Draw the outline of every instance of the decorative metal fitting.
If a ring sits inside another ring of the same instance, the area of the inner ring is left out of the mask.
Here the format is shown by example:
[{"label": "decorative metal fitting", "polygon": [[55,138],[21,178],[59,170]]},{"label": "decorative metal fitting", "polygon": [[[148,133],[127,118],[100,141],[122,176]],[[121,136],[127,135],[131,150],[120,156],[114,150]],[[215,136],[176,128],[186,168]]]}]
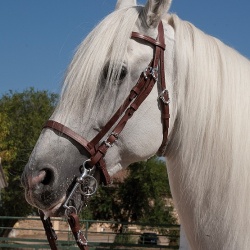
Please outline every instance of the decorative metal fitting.
[{"label": "decorative metal fitting", "polygon": [[86,246],[88,242],[87,241],[86,237],[85,236],[81,230],[80,229],[77,233],[77,242],[81,244],[81,245],[85,245]]},{"label": "decorative metal fitting", "polygon": [[148,67],[143,71],[144,77],[147,81],[148,77],[147,73],[149,70],[149,75],[153,75],[152,76],[156,82],[158,79],[158,67],[154,68],[152,67]]}]

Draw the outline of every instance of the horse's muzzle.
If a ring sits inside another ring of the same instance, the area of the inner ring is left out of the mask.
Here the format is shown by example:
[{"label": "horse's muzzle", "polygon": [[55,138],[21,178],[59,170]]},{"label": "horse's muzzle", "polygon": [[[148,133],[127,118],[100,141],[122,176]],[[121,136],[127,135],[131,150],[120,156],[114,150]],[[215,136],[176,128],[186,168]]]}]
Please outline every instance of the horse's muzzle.
[{"label": "horse's muzzle", "polygon": [[[65,193],[67,189],[64,185],[66,184],[59,185],[57,178],[58,174],[53,167],[47,166],[38,171],[30,171],[31,167],[27,165],[22,175],[21,180],[22,185],[25,190],[25,197],[28,203],[42,210],[49,210],[52,208],[57,207],[58,209],[58,204],[62,203],[62,197],[65,197]],[[55,211],[54,212],[56,215]]]}]

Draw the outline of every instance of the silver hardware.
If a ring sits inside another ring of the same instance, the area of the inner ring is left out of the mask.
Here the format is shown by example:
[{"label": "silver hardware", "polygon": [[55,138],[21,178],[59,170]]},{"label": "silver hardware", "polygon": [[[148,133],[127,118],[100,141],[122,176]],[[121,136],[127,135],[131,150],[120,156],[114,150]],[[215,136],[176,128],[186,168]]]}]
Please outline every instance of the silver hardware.
[{"label": "silver hardware", "polygon": [[117,141],[119,136],[118,133],[112,132],[111,135],[112,135],[116,138],[115,143]]},{"label": "silver hardware", "polygon": [[91,196],[95,194],[97,190],[98,184],[96,179],[92,176],[89,175],[87,176],[80,182],[83,186],[80,191],[82,195],[87,196]]},{"label": "silver hardware", "polygon": [[77,214],[77,210],[74,206],[70,206],[64,207],[64,204],[63,206],[65,209],[66,207],[65,212],[65,216],[67,217],[72,213],[73,213]]},{"label": "silver hardware", "polygon": [[[115,142],[117,142],[119,135],[117,133],[113,132],[112,132],[104,142],[105,145],[109,148],[113,147]],[[112,134],[116,139],[113,143],[110,143],[108,140],[108,139]]]},{"label": "silver hardware", "polygon": [[[86,247],[87,243],[87,240],[85,236],[81,230],[80,229],[77,233],[77,242],[81,244],[81,245],[85,245]],[[82,240],[83,238],[84,240],[85,241]]]},{"label": "silver hardware", "polygon": [[166,89],[164,89],[160,94],[158,98],[159,99],[161,99],[164,104],[168,105],[170,102],[170,98],[167,100],[166,101],[164,95],[165,93],[169,94],[168,90]]},{"label": "silver hardware", "polygon": [[151,68],[151,72],[150,73],[155,80],[156,82],[158,78],[158,68]]},{"label": "silver hardware", "polygon": [[113,147],[114,146],[113,142],[112,145],[108,140],[107,138],[104,142],[105,145],[109,148]]},{"label": "silver hardware", "polygon": [[84,186],[83,187],[83,189],[80,188],[80,192],[85,198],[91,196],[96,192],[98,187],[98,183],[96,179],[93,176],[95,171],[95,167],[94,165],[91,169],[87,169],[86,166],[87,162],[91,161],[90,160],[90,158],[83,163],[82,171],[83,169],[82,175],[76,179],[76,182],[67,199],[63,205],[63,207],[66,209],[65,212],[66,217],[72,210],[73,209],[76,213],[76,208],[68,205],[72,197],[77,190],[80,185]]},{"label": "silver hardware", "polygon": [[154,68],[152,67],[148,67],[143,71],[144,77],[147,81],[148,77],[147,73],[149,70],[149,74],[152,75],[152,76],[156,82],[158,79],[158,67]]}]

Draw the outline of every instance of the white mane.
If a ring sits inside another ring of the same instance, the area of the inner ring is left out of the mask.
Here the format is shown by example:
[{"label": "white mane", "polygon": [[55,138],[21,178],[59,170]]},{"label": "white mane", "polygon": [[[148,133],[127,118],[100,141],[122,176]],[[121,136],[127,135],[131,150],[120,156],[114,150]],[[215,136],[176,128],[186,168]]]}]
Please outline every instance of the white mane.
[{"label": "white mane", "polygon": [[[181,171],[180,178],[181,187],[179,199],[188,204],[192,202],[195,213],[192,218],[195,222],[194,228],[189,228],[186,224],[186,231],[195,230],[196,241],[201,233],[206,233],[216,247],[216,238],[232,239],[223,244],[223,249],[235,249],[234,242],[241,249],[248,249],[250,245],[250,237],[239,243],[238,235],[249,233],[250,218],[249,214],[250,202],[249,192],[250,188],[250,94],[250,62],[234,50],[225,45],[217,39],[207,35],[189,23],[182,21],[174,15],[169,18],[169,23],[174,27],[176,43],[175,59],[176,77],[175,90],[177,102],[177,115],[173,133],[174,137],[169,146],[167,154],[172,164],[171,170]],[[223,228],[218,231],[216,227],[219,223]]]},{"label": "white mane", "polygon": [[[100,94],[97,89],[111,88],[120,72],[123,62],[126,60],[125,55],[128,42],[133,28],[142,8],[140,7],[135,7],[118,10],[112,13],[103,20],[86,38],[79,46],[69,67],[64,82],[61,101],[59,105],[62,109],[64,118],[73,110],[78,113],[86,113],[91,106],[97,94]],[[105,66],[108,62],[110,66],[108,73],[107,71],[108,78],[106,86],[100,86],[98,87],[99,81]]]}]

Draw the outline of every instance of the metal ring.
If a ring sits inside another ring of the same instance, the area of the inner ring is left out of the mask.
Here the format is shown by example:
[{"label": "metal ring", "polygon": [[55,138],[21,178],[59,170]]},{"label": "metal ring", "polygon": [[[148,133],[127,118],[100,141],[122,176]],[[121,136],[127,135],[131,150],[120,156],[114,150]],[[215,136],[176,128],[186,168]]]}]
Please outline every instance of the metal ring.
[{"label": "metal ring", "polygon": [[87,193],[87,192],[81,189],[82,194],[85,196],[91,196],[96,193],[97,189],[98,189],[98,185],[97,180],[92,176],[88,175],[83,178],[86,179],[88,178],[92,180],[93,181],[94,181],[93,185],[89,186],[85,186],[88,188],[89,188],[93,187],[93,191],[91,193]]}]

